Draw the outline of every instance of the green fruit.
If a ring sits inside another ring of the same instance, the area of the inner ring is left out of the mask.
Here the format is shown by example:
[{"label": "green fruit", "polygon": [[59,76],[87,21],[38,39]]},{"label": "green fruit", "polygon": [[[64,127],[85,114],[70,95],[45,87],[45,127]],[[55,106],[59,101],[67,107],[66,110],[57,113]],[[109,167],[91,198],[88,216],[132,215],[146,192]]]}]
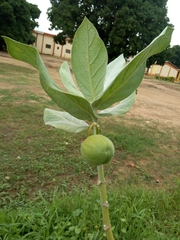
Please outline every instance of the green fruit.
[{"label": "green fruit", "polygon": [[85,140],[81,145],[81,154],[84,159],[88,162],[92,164],[97,166],[99,165],[108,163],[112,158],[114,154],[115,151],[114,146],[110,139],[102,135],[98,134],[99,135],[92,135],[85,139]]}]

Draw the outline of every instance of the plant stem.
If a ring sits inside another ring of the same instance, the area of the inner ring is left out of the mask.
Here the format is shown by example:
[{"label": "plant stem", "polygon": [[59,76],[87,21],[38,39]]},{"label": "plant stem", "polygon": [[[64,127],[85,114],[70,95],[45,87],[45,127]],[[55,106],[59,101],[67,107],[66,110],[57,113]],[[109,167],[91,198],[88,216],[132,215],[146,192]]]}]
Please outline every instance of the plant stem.
[{"label": "plant stem", "polygon": [[106,236],[108,240],[114,240],[114,239],[110,222],[109,213],[109,205],[107,200],[106,183],[104,176],[104,169],[103,165],[99,165],[98,168],[98,183],[100,194],[101,203],[103,219],[103,226],[106,233]]},{"label": "plant stem", "polygon": [[[114,240],[114,239],[110,222],[109,213],[109,205],[107,199],[106,183],[104,175],[104,166],[102,165],[100,165],[97,167],[98,171],[98,183],[100,195],[101,205],[102,209],[103,221],[103,226],[106,234],[107,240]],[[95,135],[99,133],[99,127],[96,120],[95,122],[94,120],[93,129],[93,134]]]}]

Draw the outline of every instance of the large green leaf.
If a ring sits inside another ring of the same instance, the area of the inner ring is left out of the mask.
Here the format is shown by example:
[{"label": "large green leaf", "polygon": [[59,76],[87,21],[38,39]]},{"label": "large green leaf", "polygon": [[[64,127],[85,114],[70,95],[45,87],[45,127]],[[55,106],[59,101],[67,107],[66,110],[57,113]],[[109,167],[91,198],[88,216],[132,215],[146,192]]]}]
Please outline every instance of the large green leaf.
[{"label": "large green leaf", "polygon": [[67,132],[76,133],[80,132],[84,130],[88,129],[89,125],[85,122],[74,117],[68,113],[66,112],[61,112],[49,109],[46,108],[44,112],[44,121],[46,125],[50,125],[54,127],[62,130]]},{"label": "large green leaf", "polygon": [[135,91],[141,82],[144,74],[145,68],[145,62],[149,57],[162,51],[170,44],[171,37],[173,30],[171,27],[166,27],[162,33],[156,38],[147,47],[134,57],[134,59],[125,67],[122,70],[118,75],[115,80],[111,83],[104,93],[101,98],[93,103],[93,106],[99,109],[104,109],[110,106],[115,103],[120,101],[126,98]]},{"label": "large green leaf", "polygon": [[108,108],[99,112],[99,116],[101,117],[106,116],[118,116],[122,115],[126,113],[130,110],[134,103],[136,99],[136,94],[134,91],[132,94],[125,99],[123,100],[118,104],[110,108]]},{"label": "large green leaf", "polygon": [[93,102],[101,96],[103,92],[104,80],[106,72],[107,62],[108,60],[107,51],[103,42],[100,38],[96,29],[90,21],[86,17],[76,32],[73,42],[71,59],[72,67],[78,85],[80,89],[85,97],[89,102]]},{"label": "large green leaf", "polygon": [[64,86],[67,90],[70,93],[74,94],[78,96],[84,97],[82,93],[80,92],[75,83],[72,77],[72,75],[70,71],[69,66],[67,62],[68,61],[64,61],[61,66],[59,70],[59,73],[61,77],[62,82]]},{"label": "large green leaf", "polygon": [[13,40],[7,37],[4,37],[5,42],[6,42],[9,54],[14,58],[28,63],[34,67],[39,70],[40,81],[42,86],[45,91],[58,105],[58,106],[62,108],[68,112],[72,115],[80,119],[87,120],[93,120],[91,119],[95,117],[91,106],[87,100],[82,97],[67,93],[61,90],[57,84],[53,81],[46,68],[39,54],[35,48],[31,46],[26,45]]}]

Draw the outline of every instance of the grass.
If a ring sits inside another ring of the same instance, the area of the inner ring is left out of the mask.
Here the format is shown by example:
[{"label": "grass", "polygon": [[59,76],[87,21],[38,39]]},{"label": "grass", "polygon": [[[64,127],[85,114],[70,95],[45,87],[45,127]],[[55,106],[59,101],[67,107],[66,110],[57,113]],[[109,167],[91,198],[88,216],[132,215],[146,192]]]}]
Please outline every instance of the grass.
[{"label": "grass", "polygon": [[[49,126],[45,126],[43,122],[43,112],[46,107],[57,109],[56,105],[46,96],[37,80],[37,72],[14,65],[0,63],[0,69],[1,81],[3,88],[0,89],[1,106],[0,117],[0,147],[1,151],[0,158],[1,169],[0,174],[0,240],[27,239],[58,239],[78,239],[99,240],[104,239],[101,223],[101,215],[98,192],[96,188],[97,174],[96,168],[88,164],[81,159],[79,152],[80,143],[86,138],[86,132],[76,135],[65,133]],[[154,122],[147,124],[141,119],[136,120],[124,117],[120,118],[111,118],[101,120],[102,133],[107,136],[115,143],[116,153],[112,162],[105,167],[109,196],[110,207],[113,230],[116,239],[131,240],[151,240],[180,239],[180,210],[179,206],[180,192],[179,174],[180,170],[179,158],[180,154],[180,131],[176,128],[169,128],[162,124]],[[26,84],[21,84],[25,76]]]},{"label": "grass", "polygon": [[[97,189],[95,188],[90,191],[86,189],[79,191],[79,189],[74,189],[74,191],[69,193],[55,189],[48,200],[40,193],[38,198],[32,202],[25,204],[21,202],[10,201],[7,207],[0,211],[0,225],[1,229],[0,238],[8,240],[17,239],[41,240],[48,239],[78,239],[97,240],[101,239],[105,240],[102,229],[101,222],[101,213],[99,210],[99,204]],[[115,239],[127,239],[140,240],[138,239],[156,240],[179,239],[180,229],[180,215],[178,203],[180,196],[179,184],[170,194],[165,191],[157,192],[138,188],[135,192],[131,187],[121,188],[120,192],[112,190],[109,199],[111,203],[110,208],[113,231]]]}]

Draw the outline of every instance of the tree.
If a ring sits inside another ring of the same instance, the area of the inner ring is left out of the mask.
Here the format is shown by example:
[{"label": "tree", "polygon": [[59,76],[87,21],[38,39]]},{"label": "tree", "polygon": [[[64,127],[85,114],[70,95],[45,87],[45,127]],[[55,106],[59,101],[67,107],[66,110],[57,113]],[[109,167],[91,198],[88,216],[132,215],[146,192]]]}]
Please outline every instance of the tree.
[{"label": "tree", "polygon": [[167,60],[169,61],[179,68],[180,68],[180,46],[178,45],[173,46],[170,50],[170,56]]},{"label": "tree", "polygon": [[[35,41],[35,37],[32,35],[32,31],[38,24],[36,21],[37,18],[39,18],[41,12],[36,5],[29,3],[24,0],[1,0],[0,5],[0,36],[4,35],[14,39],[23,43],[31,44]],[[2,49],[5,44],[3,38],[0,37],[0,49]]]},{"label": "tree", "polygon": [[153,56],[148,59],[146,65],[148,69],[153,63],[156,63],[162,66],[163,66],[166,61],[168,61],[168,60],[172,55],[172,54],[170,46],[169,46],[165,49],[167,50],[165,50],[160,53]]},{"label": "tree", "polygon": [[51,29],[62,30],[63,32],[58,34],[55,38],[56,43],[64,44],[67,36],[72,40],[76,30],[81,23],[85,15],[92,23],[93,23],[98,31],[100,36],[104,42],[108,51],[110,61],[122,53],[123,53],[125,57],[134,56],[145,47],[169,24],[169,20],[167,16],[167,10],[166,6],[167,0],[101,0],[97,1],[93,0],[50,0],[52,6],[47,10],[48,18],[51,23]]}]

